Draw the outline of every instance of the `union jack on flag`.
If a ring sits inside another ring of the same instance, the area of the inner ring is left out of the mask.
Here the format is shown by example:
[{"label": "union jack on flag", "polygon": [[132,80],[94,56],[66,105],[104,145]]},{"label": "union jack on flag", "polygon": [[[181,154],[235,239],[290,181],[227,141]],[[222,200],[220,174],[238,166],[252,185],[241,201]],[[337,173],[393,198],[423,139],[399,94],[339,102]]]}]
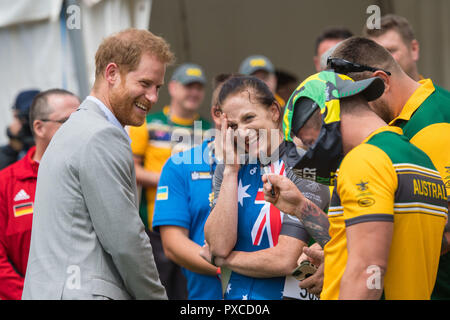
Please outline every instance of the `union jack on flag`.
[{"label": "union jack on flag", "polygon": [[[270,203],[265,201],[264,198],[263,188],[259,188],[255,200],[255,204],[264,204],[254,224],[251,233],[253,246],[259,246],[264,232],[265,230],[268,237],[270,247],[276,246],[278,242],[278,239],[282,224],[283,214],[280,210]],[[285,176],[285,165],[283,161],[279,160],[277,162],[270,165],[270,172],[273,173]]]}]

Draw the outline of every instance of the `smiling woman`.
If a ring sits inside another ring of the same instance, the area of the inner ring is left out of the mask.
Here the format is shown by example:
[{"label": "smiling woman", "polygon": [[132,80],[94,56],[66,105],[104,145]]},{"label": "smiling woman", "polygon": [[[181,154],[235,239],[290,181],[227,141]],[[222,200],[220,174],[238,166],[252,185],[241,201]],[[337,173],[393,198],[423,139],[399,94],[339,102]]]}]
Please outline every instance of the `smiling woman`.
[{"label": "smiling woman", "polygon": [[223,285],[225,299],[282,299],[286,278],[295,267],[303,247],[309,241],[309,237],[300,221],[284,218],[284,213],[264,200],[262,175],[266,170],[276,175],[285,175],[294,180],[300,190],[312,197],[321,208],[328,206],[329,196],[328,188],[296,178],[289,170],[281,159],[284,153],[283,135],[280,127],[282,118],[279,104],[266,84],[257,78],[244,76],[237,76],[231,78],[224,83],[218,98],[218,109],[221,113],[221,136],[216,138],[216,158],[222,159],[222,163],[217,165],[214,175],[214,195],[213,208],[205,225],[205,238],[207,243],[202,254],[206,260],[231,271],[229,281]]},{"label": "smiling woman", "polygon": [[244,77],[241,76],[232,78],[224,84],[218,98],[218,108],[226,122],[222,130],[228,128],[235,131],[233,135],[236,148],[248,154],[251,159],[260,161],[267,163],[266,156],[279,160],[279,154],[275,154],[283,138],[281,130],[281,109],[279,104],[270,90],[265,83],[254,77]]}]

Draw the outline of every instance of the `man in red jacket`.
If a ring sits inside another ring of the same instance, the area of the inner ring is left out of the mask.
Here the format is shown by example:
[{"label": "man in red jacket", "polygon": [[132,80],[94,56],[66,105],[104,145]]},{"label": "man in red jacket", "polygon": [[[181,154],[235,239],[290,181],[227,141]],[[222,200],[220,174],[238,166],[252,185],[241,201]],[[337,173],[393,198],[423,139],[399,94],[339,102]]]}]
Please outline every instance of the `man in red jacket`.
[{"label": "man in red jacket", "polygon": [[33,208],[39,163],[52,137],[59,128],[77,108],[80,104],[80,100],[72,93],[61,89],[52,89],[36,95],[30,109],[30,125],[35,140],[35,144],[22,159],[0,171],[0,300],[17,300],[21,299],[24,280],[28,258],[31,234]]}]

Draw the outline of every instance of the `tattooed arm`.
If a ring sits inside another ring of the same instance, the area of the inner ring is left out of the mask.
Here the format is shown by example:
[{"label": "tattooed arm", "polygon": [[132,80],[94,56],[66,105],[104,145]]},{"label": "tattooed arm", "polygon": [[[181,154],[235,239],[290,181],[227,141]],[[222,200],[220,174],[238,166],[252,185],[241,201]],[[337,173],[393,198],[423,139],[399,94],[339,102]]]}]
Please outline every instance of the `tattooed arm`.
[{"label": "tattooed arm", "polygon": [[330,239],[329,232],[328,234],[329,226],[329,222],[327,214],[315,205],[311,200],[305,199],[302,206],[295,212],[295,216],[296,216],[302,221],[304,226],[312,238],[323,248]]},{"label": "tattooed arm", "polygon": [[[293,182],[286,177],[278,175],[263,175],[265,200],[272,203],[283,212],[297,217],[303,222],[304,226],[312,238],[323,248],[330,239],[329,232],[328,234],[329,224],[327,214],[321,210],[318,206],[304,196],[299,190]],[[275,191],[275,196],[271,195],[272,186]]]}]

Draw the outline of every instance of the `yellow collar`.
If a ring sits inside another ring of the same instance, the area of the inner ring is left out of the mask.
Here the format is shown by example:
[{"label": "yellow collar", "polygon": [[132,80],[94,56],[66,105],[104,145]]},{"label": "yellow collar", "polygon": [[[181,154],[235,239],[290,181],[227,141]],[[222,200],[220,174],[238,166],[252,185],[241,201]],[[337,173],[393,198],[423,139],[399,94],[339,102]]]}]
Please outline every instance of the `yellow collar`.
[{"label": "yellow collar", "polygon": [[175,116],[170,114],[170,106],[168,106],[168,105],[163,108],[163,113],[168,117],[170,117],[170,121],[178,125],[185,126],[189,126],[193,125],[194,121],[198,119],[200,115],[196,114],[193,118],[188,119]]},{"label": "yellow collar", "polygon": [[387,126],[383,126],[377,129],[368,136],[362,143],[366,143],[368,141],[375,135],[382,132],[388,131],[393,132],[398,134],[403,135],[403,132],[401,128],[393,126],[389,126],[385,125]]},{"label": "yellow collar", "polygon": [[400,119],[408,121],[412,115],[417,109],[435,90],[435,88],[430,78],[418,81],[421,85],[410,97],[404,106],[400,114],[388,124],[393,125],[396,121]]}]

